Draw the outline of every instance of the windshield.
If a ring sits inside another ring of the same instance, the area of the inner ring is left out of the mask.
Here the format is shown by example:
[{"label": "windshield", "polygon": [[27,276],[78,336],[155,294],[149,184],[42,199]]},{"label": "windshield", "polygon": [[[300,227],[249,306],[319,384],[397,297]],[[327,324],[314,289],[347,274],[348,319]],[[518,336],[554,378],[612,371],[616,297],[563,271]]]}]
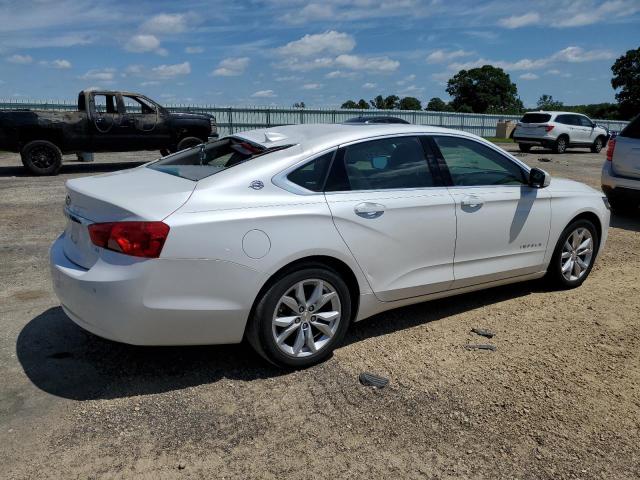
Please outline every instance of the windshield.
[{"label": "windshield", "polygon": [[527,113],[521,118],[521,123],[545,123],[549,121],[552,115],[540,113]]},{"label": "windshield", "polygon": [[179,152],[159,160],[147,166],[148,168],[195,181],[197,181],[221,171],[268,153],[290,147],[289,145],[267,148],[236,138],[231,137],[200,145]]}]

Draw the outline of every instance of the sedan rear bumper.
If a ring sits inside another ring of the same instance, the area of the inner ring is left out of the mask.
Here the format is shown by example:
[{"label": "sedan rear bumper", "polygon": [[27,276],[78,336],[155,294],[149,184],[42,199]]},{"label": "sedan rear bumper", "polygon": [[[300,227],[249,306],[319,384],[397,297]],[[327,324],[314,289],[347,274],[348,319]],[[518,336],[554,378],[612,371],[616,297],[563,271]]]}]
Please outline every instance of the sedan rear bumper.
[{"label": "sedan rear bumper", "polygon": [[60,236],[50,249],[50,264],[54,290],[68,316],[81,327],[101,337],[120,342],[137,345],[184,345],[237,343],[242,340],[246,323],[258,287],[259,273],[249,268],[230,262],[205,259],[154,259],[144,260],[104,251],[94,266],[87,270],[71,262],[65,255],[62,248],[64,236]]}]

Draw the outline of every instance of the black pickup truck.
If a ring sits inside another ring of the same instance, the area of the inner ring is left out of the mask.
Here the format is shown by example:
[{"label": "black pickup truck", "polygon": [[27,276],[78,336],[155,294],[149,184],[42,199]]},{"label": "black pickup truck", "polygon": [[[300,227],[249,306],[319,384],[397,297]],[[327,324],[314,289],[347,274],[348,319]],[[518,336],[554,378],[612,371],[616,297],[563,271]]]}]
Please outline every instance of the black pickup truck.
[{"label": "black pickup truck", "polygon": [[218,137],[215,117],[205,114],[171,112],[143,95],[128,92],[87,90],[79,93],[77,111],[19,110],[0,111],[0,149],[20,153],[24,166],[36,175],[56,175],[60,168],[63,154],[91,152],[115,152],[147,150],[158,150],[164,155],[205,142],[212,137]]}]

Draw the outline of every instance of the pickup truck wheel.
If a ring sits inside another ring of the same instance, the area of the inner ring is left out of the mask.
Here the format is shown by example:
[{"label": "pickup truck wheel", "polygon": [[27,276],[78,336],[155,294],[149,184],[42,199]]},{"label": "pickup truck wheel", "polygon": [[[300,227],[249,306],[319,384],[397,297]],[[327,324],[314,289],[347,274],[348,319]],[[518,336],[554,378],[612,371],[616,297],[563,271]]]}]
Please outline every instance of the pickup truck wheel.
[{"label": "pickup truck wheel", "polygon": [[200,139],[196,137],[185,137],[178,143],[177,147],[177,151],[180,151],[189,148],[193,147],[202,143],[204,142]]},{"label": "pickup truck wheel", "polygon": [[23,165],[31,172],[36,175],[42,176],[51,175],[56,175],[60,170],[62,162],[62,153],[56,145],[48,141],[42,140],[38,140],[30,142],[24,146],[21,152],[21,157]]}]

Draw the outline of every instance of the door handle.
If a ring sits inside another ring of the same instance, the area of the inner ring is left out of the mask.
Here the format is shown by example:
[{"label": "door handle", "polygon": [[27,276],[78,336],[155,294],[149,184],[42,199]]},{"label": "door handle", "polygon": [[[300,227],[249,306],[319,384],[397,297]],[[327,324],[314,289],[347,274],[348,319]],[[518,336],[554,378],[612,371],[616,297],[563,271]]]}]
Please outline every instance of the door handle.
[{"label": "door handle", "polygon": [[364,202],[359,204],[354,207],[354,212],[359,216],[366,219],[374,219],[379,217],[383,214],[385,210],[385,206],[380,204],[368,202]]},{"label": "door handle", "polygon": [[464,197],[461,201],[461,207],[474,208],[478,208],[482,206],[484,202],[478,197],[476,196],[470,196],[472,195]]}]

